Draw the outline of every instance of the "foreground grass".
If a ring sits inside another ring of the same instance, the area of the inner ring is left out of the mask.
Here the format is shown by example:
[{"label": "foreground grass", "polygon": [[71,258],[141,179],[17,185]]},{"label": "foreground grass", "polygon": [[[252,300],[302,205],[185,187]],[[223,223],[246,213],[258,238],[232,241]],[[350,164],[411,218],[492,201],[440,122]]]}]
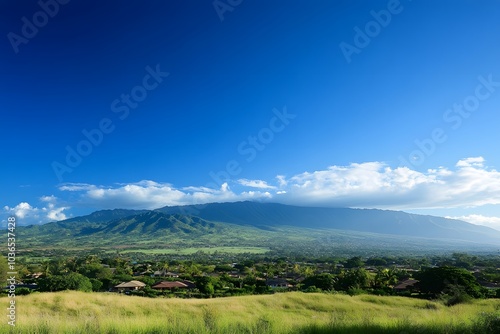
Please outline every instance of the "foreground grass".
[{"label": "foreground grass", "polygon": [[[191,333],[195,334],[212,333],[279,333],[418,333],[494,333],[498,329],[481,324],[482,313],[497,314],[500,308],[498,300],[480,300],[473,303],[447,307],[438,303],[401,297],[383,297],[364,295],[351,297],[347,295],[288,293],[260,296],[247,296],[200,300],[192,299],[152,299],[105,293],[85,293],[69,291],[56,293],[37,293],[27,296],[16,297],[17,325],[12,332],[5,320],[0,329],[0,333],[62,333],[66,334],[87,333]],[[7,306],[8,298],[1,298],[1,303]]]}]

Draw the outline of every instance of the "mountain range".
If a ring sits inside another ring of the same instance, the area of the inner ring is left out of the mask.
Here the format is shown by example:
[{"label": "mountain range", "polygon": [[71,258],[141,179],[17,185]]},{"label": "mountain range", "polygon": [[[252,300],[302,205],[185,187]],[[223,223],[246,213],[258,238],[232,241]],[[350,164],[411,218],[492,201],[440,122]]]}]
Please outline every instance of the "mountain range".
[{"label": "mountain range", "polygon": [[480,246],[489,245],[493,247],[500,245],[500,231],[483,226],[474,225],[463,221],[431,216],[411,214],[399,211],[368,209],[303,207],[271,203],[247,202],[215,203],[202,205],[180,206],[170,206],[152,210],[129,210],[121,209],[97,211],[88,215],[42,225],[35,225],[18,228],[18,237],[28,248],[46,245],[83,245],[87,246],[122,245],[147,245],[157,247],[180,247],[184,245],[239,245],[272,247],[278,243],[285,247],[295,240],[319,247],[331,242],[346,245],[362,239],[372,245],[398,243],[403,247],[406,241],[411,240],[415,246],[424,239],[427,245],[434,243],[452,243],[455,248],[462,243]]},{"label": "mountain range", "polygon": [[463,221],[433,216],[412,214],[400,211],[368,209],[302,207],[271,203],[261,203],[245,201],[232,203],[216,203],[194,206],[176,206],[157,209],[161,212],[171,214],[184,214],[196,216],[207,220],[235,224],[253,226],[263,228],[275,226],[290,226],[312,228],[345,230],[429,238],[439,238],[461,240],[477,242],[500,242],[500,231],[488,227],[471,224]]}]

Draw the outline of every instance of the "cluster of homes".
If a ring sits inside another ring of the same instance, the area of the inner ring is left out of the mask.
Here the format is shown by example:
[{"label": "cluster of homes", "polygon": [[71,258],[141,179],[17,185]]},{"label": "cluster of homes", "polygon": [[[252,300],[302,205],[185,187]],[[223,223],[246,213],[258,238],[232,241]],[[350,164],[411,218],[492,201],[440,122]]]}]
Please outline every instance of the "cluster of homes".
[{"label": "cluster of homes", "polygon": [[[156,290],[163,291],[170,291],[176,289],[189,289],[196,288],[196,286],[193,282],[185,280],[180,281],[162,281],[158,282],[151,286],[151,288]],[[121,283],[115,286],[114,289],[119,292],[124,292],[138,290],[143,288],[147,285],[141,281],[133,280],[132,281],[126,282]]]},{"label": "cluster of homes", "polygon": [[[151,288],[160,291],[171,291],[179,289],[192,289],[196,288],[196,284],[191,281],[178,279],[179,277],[179,273],[162,270],[158,271],[155,271],[151,276],[155,277],[172,278],[176,280],[170,281],[160,281],[152,285]],[[123,282],[115,286],[112,290],[120,293],[134,291],[143,289],[147,284],[137,280],[132,280],[127,282]],[[294,286],[288,282],[286,278],[270,278],[265,280],[267,286],[274,288],[291,288]],[[232,277],[241,278],[236,272],[228,274]],[[136,273],[139,275],[147,273]]]}]

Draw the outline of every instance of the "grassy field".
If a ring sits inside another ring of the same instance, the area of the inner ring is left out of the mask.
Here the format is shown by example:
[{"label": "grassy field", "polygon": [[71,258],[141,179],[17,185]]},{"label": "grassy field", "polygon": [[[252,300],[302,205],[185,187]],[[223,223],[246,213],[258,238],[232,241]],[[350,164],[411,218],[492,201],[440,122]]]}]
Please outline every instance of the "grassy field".
[{"label": "grassy field", "polygon": [[250,253],[251,254],[264,254],[270,251],[269,248],[261,247],[189,247],[191,248],[168,249],[130,249],[122,251],[121,253],[131,253],[138,252],[148,254],[173,254],[188,255],[193,254],[200,251],[208,254],[212,254],[216,252],[234,254]]},{"label": "grassy field", "polygon": [[[447,307],[439,303],[401,297],[382,297],[366,295],[355,296],[327,294],[307,294],[295,292],[260,296],[247,296],[212,299],[152,299],[107,293],[85,293],[69,291],[56,293],[39,293],[17,297],[17,325],[12,332],[4,319],[0,329],[1,333],[61,333],[67,334],[82,333],[191,333],[195,334],[212,333],[253,333],[257,334],[272,333],[399,333],[498,333],[498,329],[484,324],[484,314],[491,314],[489,324],[500,326],[499,312],[500,306],[498,300],[480,300],[473,303]],[[9,300],[5,297],[1,303],[6,306]]]}]

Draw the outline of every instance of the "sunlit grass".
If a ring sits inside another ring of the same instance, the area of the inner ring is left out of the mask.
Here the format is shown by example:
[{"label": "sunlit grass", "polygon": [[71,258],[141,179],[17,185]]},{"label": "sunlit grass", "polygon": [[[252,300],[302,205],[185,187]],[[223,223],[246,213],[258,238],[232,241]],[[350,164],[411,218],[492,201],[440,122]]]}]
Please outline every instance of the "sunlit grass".
[{"label": "sunlit grass", "polygon": [[[7,325],[1,327],[1,333],[184,333],[329,333],[399,333],[404,330],[410,333],[415,332],[446,333],[471,332],[475,321],[483,313],[498,313],[499,304],[497,300],[484,300],[448,307],[436,302],[400,297],[383,297],[366,295],[354,296],[335,294],[306,294],[297,292],[258,296],[249,296],[209,299],[153,299],[106,293],[87,293],[68,291],[55,293],[37,293],[27,296],[17,296],[17,325],[14,331],[10,332]],[[4,305],[8,298],[3,298]]]}]

